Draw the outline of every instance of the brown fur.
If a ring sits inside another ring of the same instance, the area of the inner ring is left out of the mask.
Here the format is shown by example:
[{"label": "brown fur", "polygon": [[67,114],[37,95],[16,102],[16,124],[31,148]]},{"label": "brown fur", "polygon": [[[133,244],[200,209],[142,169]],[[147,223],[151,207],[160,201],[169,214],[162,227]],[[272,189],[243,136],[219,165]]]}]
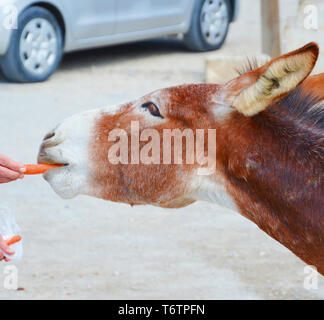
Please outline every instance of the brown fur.
[{"label": "brown fur", "polygon": [[[251,118],[244,117],[238,113],[219,128],[217,139],[217,146],[221,153],[217,155],[219,173],[223,175],[227,183],[227,190],[235,200],[242,214],[254,222],[264,231],[287,247],[303,260],[308,263],[317,266],[319,272],[324,274],[324,215],[323,206],[324,184],[324,166],[323,155],[318,153],[318,146],[324,147],[323,140],[309,132],[305,132],[302,124],[298,125],[295,120],[276,116],[275,109],[280,106],[276,103],[266,111]],[[288,109],[288,105],[279,107]]]},{"label": "brown fur", "polygon": [[[314,113],[309,112],[311,106],[324,99],[324,74],[307,78],[298,88],[287,96],[294,88],[281,92],[279,96],[267,97],[270,103],[258,113],[251,117],[234,110],[223,117],[217,117],[213,113],[220,104],[227,105],[231,95],[235,96],[246,87],[253,85],[268,68],[264,66],[248,73],[224,86],[206,84],[194,85],[187,85],[161,90],[159,96],[162,100],[159,102],[160,112],[166,120],[152,127],[160,132],[165,129],[217,129],[217,170],[212,179],[225,181],[226,190],[234,200],[240,212],[272,237],[287,247],[308,264],[315,265],[320,273],[324,274],[324,212],[323,207],[324,185],[324,131],[316,123]],[[143,117],[135,112],[139,105],[127,104],[115,115],[103,114],[97,123],[91,147],[92,161],[95,168],[92,174],[92,185],[101,187],[98,197],[110,200],[132,204],[150,204],[166,207],[181,207],[196,201],[190,196],[193,190],[192,181],[199,164],[185,165],[166,164],[152,165],[111,165],[107,158],[107,151],[112,144],[108,139],[109,132],[117,127],[129,130],[131,120],[140,120],[140,131],[153,126]],[[310,44],[291,54],[312,54],[312,68],[319,50],[316,45]],[[141,103],[150,101],[151,95],[141,98]],[[280,58],[290,59],[288,54]],[[276,59],[267,65],[272,65]]]}]

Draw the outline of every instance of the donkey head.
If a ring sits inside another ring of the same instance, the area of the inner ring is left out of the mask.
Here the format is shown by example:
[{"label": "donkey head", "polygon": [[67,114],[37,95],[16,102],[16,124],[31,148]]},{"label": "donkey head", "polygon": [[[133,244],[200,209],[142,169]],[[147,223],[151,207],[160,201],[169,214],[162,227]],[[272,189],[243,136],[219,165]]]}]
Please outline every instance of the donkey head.
[{"label": "donkey head", "polygon": [[266,108],[282,98],[296,88],[312,71],[318,55],[317,44],[311,43],[302,48],[272,60],[263,66],[243,74],[224,85],[208,84],[186,85],[158,90],[139,99],[122,105],[93,110],[78,114],[64,121],[46,136],[40,148],[38,159],[39,163],[64,163],[68,166],[46,172],[45,178],[59,195],[65,198],[71,198],[79,194],[85,194],[113,201],[134,204],[149,204],[165,207],[181,207],[200,199],[209,200],[231,206],[236,202],[235,197],[228,190],[228,177],[227,172],[236,170],[237,174],[246,178],[246,173],[255,164],[253,138],[248,128],[254,128],[253,135],[262,134],[261,126],[248,122],[264,112]]}]

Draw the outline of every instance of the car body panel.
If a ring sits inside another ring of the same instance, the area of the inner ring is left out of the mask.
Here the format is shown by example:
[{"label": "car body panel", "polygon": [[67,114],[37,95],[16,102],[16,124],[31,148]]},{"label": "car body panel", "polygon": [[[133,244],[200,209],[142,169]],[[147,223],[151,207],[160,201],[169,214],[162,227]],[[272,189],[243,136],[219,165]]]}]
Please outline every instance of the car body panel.
[{"label": "car body panel", "polygon": [[128,32],[135,32],[145,30],[150,30],[158,28],[162,28],[168,26],[174,26],[179,25],[189,18],[190,12],[188,9],[192,8],[192,3],[195,1],[189,0],[180,0],[176,1],[172,0],[139,0],[135,1],[131,0],[121,0],[117,2],[117,16],[116,33],[120,34]]},{"label": "car body panel", "polygon": [[[195,0],[182,0],[178,1],[170,0],[116,0],[116,14],[115,27],[113,33],[107,33],[104,35],[97,35],[96,37],[80,38],[76,39],[72,46],[66,46],[65,51],[85,49],[91,47],[97,47],[122,43],[146,39],[173,34],[177,33],[186,32],[189,28],[192,10]],[[172,7],[169,3],[173,3]]]},{"label": "car body panel", "polygon": [[232,14],[231,21],[232,22],[236,21],[238,16],[240,5],[240,0],[231,0],[232,10],[233,10]]},{"label": "car body panel", "polygon": [[[18,13],[33,5],[39,5],[49,9],[54,8],[58,11],[62,18],[64,25],[65,32],[64,37],[64,51],[67,52],[77,50],[97,47],[122,43],[187,32],[189,28],[195,0],[90,0],[84,0],[76,2],[69,0],[0,0],[0,55],[4,55],[8,47],[12,30],[5,28],[4,23],[8,17],[7,8],[14,5]],[[237,9],[239,0],[230,0],[234,5],[234,9],[232,20],[237,16]]]},{"label": "car body panel", "polygon": [[71,13],[69,17],[73,22],[72,31],[72,35],[75,40],[79,40],[84,39],[101,37],[109,35],[114,33],[115,29],[116,17],[116,0],[95,0],[91,1],[79,1],[78,3],[77,10],[72,8],[76,6],[70,0],[69,5]]},{"label": "car body panel", "polygon": [[6,22],[8,18],[8,11],[6,10],[10,10],[10,9],[6,3],[0,3],[0,55],[5,53],[7,50],[9,44],[12,31],[12,29],[11,29],[6,26]]}]

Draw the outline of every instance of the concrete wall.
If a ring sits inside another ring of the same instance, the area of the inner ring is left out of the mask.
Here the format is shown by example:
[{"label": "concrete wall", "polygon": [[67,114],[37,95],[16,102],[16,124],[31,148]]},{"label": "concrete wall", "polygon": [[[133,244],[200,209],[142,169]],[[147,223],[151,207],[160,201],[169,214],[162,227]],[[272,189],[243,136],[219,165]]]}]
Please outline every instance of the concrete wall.
[{"label": "concrete wall", "polygon": [[261,54],[250,56],[242,55],[220,54],[216,53],[207,57],[205,61],[206,77],[206,82],[209,83],[223,84],[239,75],[238,71],[244,70],[248,64],[248,59],[252,61],[252,62],[256,61],[256,66],[261,66],[271,59],[269,56]]},{"label": "concrete wall", "polygon": [[282,34],[282,52],[287,52],[302,46],[307,43],[313,41],[318,43],[320,47],[320,55],[317,63],[314,69],[313,73],[320,73],[324,72],[324,0],[301,0],[299,3],[298,9],[294,16],[289,17],[284,27]]}]

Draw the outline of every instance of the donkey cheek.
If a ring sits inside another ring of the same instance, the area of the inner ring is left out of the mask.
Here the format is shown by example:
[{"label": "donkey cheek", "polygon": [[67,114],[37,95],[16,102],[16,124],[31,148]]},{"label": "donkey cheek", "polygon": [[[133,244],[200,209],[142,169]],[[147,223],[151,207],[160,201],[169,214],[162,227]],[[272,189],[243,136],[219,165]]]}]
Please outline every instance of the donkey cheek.
[{"label": "donkey cheek", "polygon": [[71,199],[75,197],[79,192],[78,183],[77,184],[73,178],[72,180],[70,176],[67,172],[58,174],[50,171],[44,175],[44,179],[48,182],[55,192],[57,194],[62,198],[65,199]]}]

